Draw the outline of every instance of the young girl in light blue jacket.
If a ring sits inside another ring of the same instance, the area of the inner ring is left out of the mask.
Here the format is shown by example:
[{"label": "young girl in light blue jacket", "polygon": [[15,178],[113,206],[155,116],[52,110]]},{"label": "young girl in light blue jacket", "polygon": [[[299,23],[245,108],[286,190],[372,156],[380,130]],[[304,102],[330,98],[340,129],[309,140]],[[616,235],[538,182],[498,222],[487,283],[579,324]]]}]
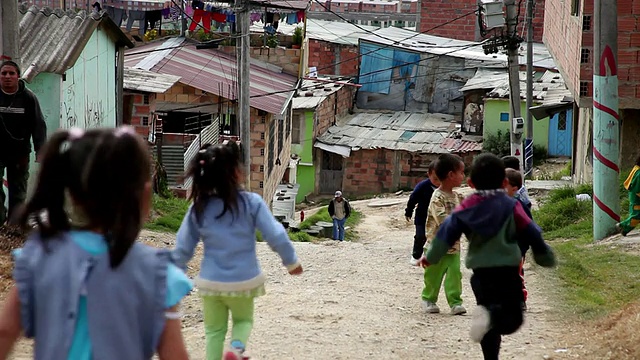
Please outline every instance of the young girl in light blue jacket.
[{"label": "young girl in light blue jacket", "polygon": [[241,190],[240,150],[235,142],[222,145],[205,145],[194,157],[187,175],[193,179],[192,191],[190,198],[193,202],[186,215],[178,232],[176,247],[173,251],[173,258],[177,265],[184,269],[193,256],[198,242],[202,239],[204,246],[204,256],[202,260],[199,276],[195,281],[203,300],[207,360],[222,360],[229,313],[232,319],[231,347],[224,355],[224,360],[247,359],[244,352],[254,321],[254,298],[265,294],[265,277],[261,272],[256,253],[256,229],[260,231],[268,244],[279,255],[290,274],[297,275],[303,271],[293,246],[284,228],[274,217],[260,195]]}]

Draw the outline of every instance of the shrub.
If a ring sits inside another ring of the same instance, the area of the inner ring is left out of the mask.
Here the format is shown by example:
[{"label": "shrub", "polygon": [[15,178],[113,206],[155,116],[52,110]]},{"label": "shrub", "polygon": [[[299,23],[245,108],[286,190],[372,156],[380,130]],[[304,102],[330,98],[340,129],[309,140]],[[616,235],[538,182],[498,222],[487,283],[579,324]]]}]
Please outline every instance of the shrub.
[{"label": "shrub", "polygon": [[507,131],[498,130],[497,133],[487,134],[483,140],[483,150],[494,154],[500,157],[506,156],[511,154],[510,145],[510,133]]}]

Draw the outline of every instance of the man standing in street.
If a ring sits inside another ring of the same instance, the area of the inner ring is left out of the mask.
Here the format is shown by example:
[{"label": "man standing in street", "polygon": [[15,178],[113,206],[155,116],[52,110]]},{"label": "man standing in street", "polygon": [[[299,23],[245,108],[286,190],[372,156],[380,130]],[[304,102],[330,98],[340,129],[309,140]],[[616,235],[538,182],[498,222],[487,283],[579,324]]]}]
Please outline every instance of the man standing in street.
[{"label": "man standing in street", "polygon": [[14,61],[4,61],[0,66],[0,177],[4,176],[5,170],[8,187],[8,212],[5,206],[6,195],[0,186],[0,226],[10,219],[17,207],[25,201],[26,197],[29,174],[29,162],[31,151],[31,142],[33,138],[33,147],[36,153],[36,160],[39,151],[46,139],[46,124],[38,100],[33,92],[26,88],[24,81],[20,79],[20,68]]},{"label": "man standing in street", "polygon": [[342,197],[342,191],[336,191],[334,199],[330,203],[328,207],[328,211],[333,220],[333,240],[344,241],[345,231],[344,227],[347,219],[350,215],[351,209],[349,204],[347,200]]}]

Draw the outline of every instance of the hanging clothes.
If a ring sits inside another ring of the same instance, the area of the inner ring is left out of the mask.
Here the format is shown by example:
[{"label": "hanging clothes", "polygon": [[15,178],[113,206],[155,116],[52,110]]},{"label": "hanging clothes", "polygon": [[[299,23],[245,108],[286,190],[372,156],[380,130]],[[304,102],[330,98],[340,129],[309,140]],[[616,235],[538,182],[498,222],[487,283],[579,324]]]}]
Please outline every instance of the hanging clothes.
[{"label": "hanging clothes", "polygon": [[201,21],[204,28],[205,33],[210,33],[211,27],[211,13],[200,9],[194,9],[193,21],[190,23],[189,31],[193,31],[196,30],[196,27]]},{"label": "hanging clothes", "polygon": [[126,17],[126,10],[112,7],[113,6],[105,6],[105,10],[114,23],[119,27],[121,26],[122,22]]},{"label": "hanging clothes", "polygon": [[286,15],[286,23],[290,25],[297,24],[298,22],[298,14],[296,13],[291,13]]},{"label": "hanging clothes", "polygon": [[128,18],[126,27],[127,31],[131,31],[134,21],[138,21],[139,35],[143,37],[146,31],[146,20],[145,22],[146,15],[146,11],[129,10],[128,14]]},{"label": "hanging clothes", "polygon": [[164,8],[161,10],[161,14],[164,19],[169,19],[171,15],[171,8]]},{"label": "hanging clothes", "polygon": [[159,23],[160,22],[162,17],[161,12],[163,11],[159,10],[156,10],[152,11],[148,11],[146,12],[145,23],[149,23],[150,27],[148,28],[153,29],[154,29],[157,22]]},{"label": "hanging clothes", "polygon": [[[197,10],[195,9],[204,10],[205,6],[205,4],[203,1],[195,0],[193,1],[192,2],[192,9]],[[195,15],[195,12],[194,13]]]},{"label": "hanging clothes", "polygon": [[298,23],[306,21],[305,20],[306,14],[304,10],[299,10],[297,13]]}]

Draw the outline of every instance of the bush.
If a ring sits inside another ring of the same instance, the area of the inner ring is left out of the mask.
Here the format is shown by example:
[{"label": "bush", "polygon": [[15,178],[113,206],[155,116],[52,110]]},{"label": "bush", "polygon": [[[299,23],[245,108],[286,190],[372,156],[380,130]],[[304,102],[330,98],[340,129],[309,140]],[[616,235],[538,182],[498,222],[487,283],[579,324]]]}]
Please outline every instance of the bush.
[{"label": "bush", "polygon": [[539,145],[534,144],[533,147],[533,158],[534,166],[538,166],[544,163],[545,160],[548,159],[548,152],[546,147]]},{"label": "bush", "polygon": [[500,157],[506,156],[511,154],[510,145],[510,133],[507,131],[498,130],[497,133],[487,134],[483,140],[483,150],[494,154]]},{"label": "bush", "polygon": [[312,240],[312,236],[305,232],[291,232],[290,231],[289,236],[292,242],[311,242]]}]

